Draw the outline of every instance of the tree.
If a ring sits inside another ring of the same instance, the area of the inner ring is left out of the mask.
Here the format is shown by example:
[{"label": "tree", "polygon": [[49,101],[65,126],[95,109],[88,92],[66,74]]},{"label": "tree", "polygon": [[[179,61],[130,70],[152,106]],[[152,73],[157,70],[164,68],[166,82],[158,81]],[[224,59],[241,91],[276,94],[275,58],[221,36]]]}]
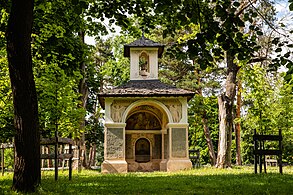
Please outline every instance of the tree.
[{"label": "tree", "polygon": [[[219,143],[217,161],[217,167],[227,167],[231,166],[231,154],[232,130],[233,122],[232,111],[235,94],[236,80],[236,76],[239,69],[238,65],[234,62],[237,60],[249,60],[256,44],[252,36],[252,38],[244,36],[239,30],[239,27],[244,27],[245,23],[241,20],[239,16],[242,11],[238,2],[233,2],[226,0],[225,1],[209,2],[197,2],[183,1],[184,6],[177,5],[173,6],[174,12],[168,9],[168,11],[164,9],[169,2],[158,2],[157,8],[167,12],[165,17],[167,25],[166,33],[174,33],[174,29],[189,29],[189,24],[193,23],[198,25],[200,30],[195,36],[184,42],[181,46],[184,44],[187,49],[187,53],[190,59],[193,60],[199,64],[201,69],[205,69],[213,65],[217,60],[217,63],[224,63],[223,61],[225,58],[226,68],[226,82],[225,91],[218,97],[219,109],[220,130],[219,133]],[[171,23],[172,18],[176,18],[180,21],[176,23]],[[181,11],[174,11],[177,9]]]},{"label": "tree", "polygon": [[38,122],[38,108],[36,90],[34,80],[32,67],[31,44],[31,37],[33,18],[34,1],[32,0],[26,1],[12,0],[11,8],[6,35],[7,43],[7,52],[11,85],[12,89],[14,108],[14,127],[16,132],[14,142],[15,140],[15,160],[13,182],[12,190],[27,192],[31,192],[35,191],[40,182],[40,144]]},{"label": "tree", "polygon": [[[184,47],[189,58],[196,61],[203,70],[215,64],[224,66],[226,71],[226,82],[221,94],[218,99],[220,111],[219,116],[220,122],[219,141],[217,167],[231,167],[231,161],[232,128],[234,124],[233,108],[234,108],[235,91],[237,83],[236,77],[241,66],[245,66],[250,63],[268,59],[268,56],[261,55],[259,51],[260,47],[258,43],[263,36],[263,29],[273,28],[273,25],[268,21],[274,16],[270,13],[266,14],[258,8],[265,5],[272,10],[270,3],[262,1],[232,1],[228,0],[218,1],[206,1],[202,2],[194,1],[183,1],[179,4],[172,0],[167,1],[156,1],[155,13],[164,12],[160,16],[160,20],[165,22],[165,34],[176,34],[178,29],[189,30],[191,24],[197,25],[199,30],[194,37],[191,37],[182,43],[176,42],[172,47]],[[280,56],[269,62],[270,66],[277,68],[281,64],[285,65],[292,71],[292,62],[287,59],[290,53],[286,53],[284,57]],[[289,42],[280,43],[278,40],[273,42],[270,38],[267,43],[277,45],[276,52],[283,51],[280,47]],[[265,21],[265,25],[259,24],[259,20]],[[168,5],[172,4],[171,9]]]}]

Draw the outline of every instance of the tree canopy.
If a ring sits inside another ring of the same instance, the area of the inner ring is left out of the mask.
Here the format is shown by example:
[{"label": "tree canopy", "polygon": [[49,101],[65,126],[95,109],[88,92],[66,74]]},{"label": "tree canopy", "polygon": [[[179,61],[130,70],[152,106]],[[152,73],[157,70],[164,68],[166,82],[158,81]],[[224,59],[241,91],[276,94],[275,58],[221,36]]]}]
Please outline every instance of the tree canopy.
[{"label": "tree canopy", "polygon": [[[137,39],[143,33],[148,37],[166,45],[166,51],[160,62],[160,78],[163,82],[196,91],[197,96],[190,101],[189,120],[190,124],[189,137],[190,148],[200,148],[203,163],[215,164],[215,152],[218,158],[217,167],[229,167],[235,160],[235,145],[234,134],[235,124],[240,122],[242,129],[242,151],[244,163],[251,163],[252,142],[251,137],[254,128],[261,132],[273,133],[280,128],[284,129],[285,160],[290,163],[289,155],[292,151],[292,75],[293,71],[292,54],[292,32],[284,25],[275,23],[276,11],[272,1],[231,1],[225,0],[213,1],[167,0],[163,1],[139,0],[118,0],[104,1],[80,0],[68,1],[64,0],[50,1],[35,0],[29,10],[33,17],[27,26],[23,25],[24,29],[32,28],[26,35],[26,47],[20,46],[26,52],[31,68],[23,70],[24,79],[36,83],[36,88],[32,90],[33,109],[39,108],[36,116],[28,120],[35,125],[35,131],[31,133],[38,139],[38,132],[44,137],[52,136],[57,123],[59,136],[70,136],[79,139],[84,135],[88,148],[93,143],[103,145],[103,134],[101,124],[101,109],[97,102],[97,94],[100,90],[122,84],[129,80],[129,59],[123,58],[123,45]],[[17,97],[14,90],[15,83],[9,81],[17,72],[9,65],[13,60],[20,61],[21,57],[12,55],[9,34],[17,22],[13,24],[13,11],[18,3],[13,1],[0,1],[1,17],[0,36],[0,122],[1,142],[11,141],[13,136],[29,137],[16,129],[17,124],[13,124],[13,115],[17,116]],[[242,83],[243,90],[241,118],[234,117],[236,112],[234,102],[239,83]],[[121,35],[105,40],[104,35],[115,31],[115,26],[121,26]],[[90,46],[84,43],[84,36],[95,36],[96,46]],[[284,73],[277,72],[281,67],[287,68]],[[289,0],[291,12],[293,9],[293,2]],[[279,29],[287,30],[287,34],[282,33]],[[16,191],[24,188],[15,186]],[[221,142],[226,137],[228,142]],[[82,82],[84,91],[80,89]],[[34,183],[38,183],[37,175]],[[218,121],[219,113],[222,119]],[[31,185],[31,191],[36,187]],[[229,121],[225,125],[222,121]],[[85,128],[81,127],[84,121]]]}]

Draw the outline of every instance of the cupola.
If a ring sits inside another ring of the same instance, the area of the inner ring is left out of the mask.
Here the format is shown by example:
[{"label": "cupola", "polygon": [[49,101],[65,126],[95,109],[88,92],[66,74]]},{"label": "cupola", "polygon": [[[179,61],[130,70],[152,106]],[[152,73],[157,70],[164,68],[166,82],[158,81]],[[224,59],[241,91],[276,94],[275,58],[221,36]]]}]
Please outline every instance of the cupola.
[{"label": "cupola", "polygon": [[124,45],[124,57],[130,57],[130,80],[157,80],[158,78],[158,58],[161,58],[164,49],[164,45],[158,43],[146,38],[143,36],[130,44]]}]

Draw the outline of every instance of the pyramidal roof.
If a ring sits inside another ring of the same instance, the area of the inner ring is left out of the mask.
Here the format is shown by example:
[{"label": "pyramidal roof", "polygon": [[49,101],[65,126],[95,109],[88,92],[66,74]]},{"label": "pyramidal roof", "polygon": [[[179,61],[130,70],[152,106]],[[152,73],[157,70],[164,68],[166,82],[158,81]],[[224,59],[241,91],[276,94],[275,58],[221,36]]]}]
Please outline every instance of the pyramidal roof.
[{"label": "pyramidal roof", "polygon": [[160,58],[162,55],[164,49],[164,45],[153,41],[149,39],[144,37],[144,34],[142,37],[128,44],[124,45],[124,57],[130,57],[130,48],[137,47],[149,47],[158,48],[158,57]]},{"label": "pyramidal roof", "polygon": [[99,100],[103,108],[104,106],[104,102],[106,97],[181,97],[179,96],[187,97],[188,100],[192,98],[195,94],[195,93],[189,90],[181,89],[174,86],[163,83],[161,81],[157,80],[131,80],[126,83],[126,84],[107,90],[103,91],[99,93]]}]

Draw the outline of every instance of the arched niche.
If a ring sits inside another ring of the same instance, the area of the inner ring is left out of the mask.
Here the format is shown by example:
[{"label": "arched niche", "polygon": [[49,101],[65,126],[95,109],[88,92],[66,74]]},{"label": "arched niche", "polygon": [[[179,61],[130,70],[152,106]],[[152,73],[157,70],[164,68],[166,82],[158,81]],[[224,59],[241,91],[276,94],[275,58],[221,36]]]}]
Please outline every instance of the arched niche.
[{"label": "arched niche", "polygon": [[147,76],[150,71],[149,59],[149,55],[144,51],[139,55],[139,74],[142,76]]},{"label": "arched niche", "polygon": [[145,163],[150,161],[151,157],[151,145],[149,140],[145,138],[141,138],[137,140],[135,144],[135,161],[141,163]]}]

